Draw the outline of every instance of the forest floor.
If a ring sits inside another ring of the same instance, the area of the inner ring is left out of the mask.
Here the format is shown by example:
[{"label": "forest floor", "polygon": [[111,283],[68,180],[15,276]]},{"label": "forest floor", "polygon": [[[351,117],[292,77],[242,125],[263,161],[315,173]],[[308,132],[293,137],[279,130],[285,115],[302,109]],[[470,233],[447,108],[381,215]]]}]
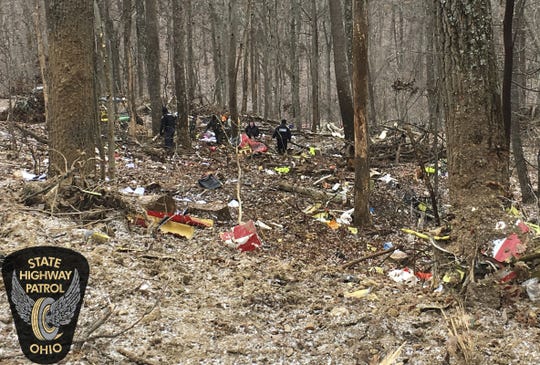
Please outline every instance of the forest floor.
[{"label": "forest floor", "polygon": [[[347,223],[347,211],[352,208],[354,177],[340,151],[343,141],[334,136],[297,133],[288,155],[277,155],[268,126],[262,126],[269,152],[259,155],[241,154],[239,158],[242,174],[239,185],[237,161],[232,149],[197,141],[192,152],[166,156],[147,151],[160,151],[160,140],[144,145],[118,141],[116,155],[117,178],[86,188],[103,193],[103,199],[80,192],[23,201],[30,185],[45,186],[49,181],[26,182],[24,171],[38,175],[45,172],[46,146],[17,132],[18,150],[10,150],[10,137],[6,122],[0,122],[0,220],[0,254],[6,255],[23,248],[44,244],[71,248],[83,254],[90,263],[90,276],[71,351],[62,364],[517,364],[540,364],[540,302],[532,302],[518,279],[499,285],[491,274],[475,285],[474,297],[459,295],[451,281],[438,284],[413,278],[399,283],[387,275],[394,270],[403,277],[405,267],[418,274],[435,271],[433,256],[435,250],[429,241],[401,230],[405,228],[425,232],[436,229],[432,219],[422,213],[422,206],[430,207],[425,188],[411,159],[397,163],[390,159],[374,162],[370,203],[373,227],[355,232]],[[232,217],[192,212],[193,216],[214,219],[213,227],[196,228],[192,239],[137,225],[127,218],[144,198],[120,193],[125,188],[145,187],[145,197],[166,195],[175,199],[179,211],[198,201],[198,205],[223,204]],[[19,346],[3,283],[0,287],[0,364],[27,364]],[[262,246],[254,251],[242,252],[225,244],[219,235],[237,225],[240,208],[227,206],[235,199],[240,186],[242,221],[254,221]],[[223,186],[213,190],[200,187],[197,181],[210,173],[217,177]],[[538,239],[532,232],[521,238],[530,252],[538,249]],[[516,217],[508,214],[507,225],[501,231],[502,239],[513,230]],[[441,200],[446,200],[444,169],[440,176]],[[44,136],[43,124],[24,126]],[[533,222],[538,215],[531,207],[526,217]],[[455,264],[438,270],[456,274]],[[391,245],[401,250],[377,255]],[[90,235],[91,231],[106,233],[109,239]],[[315,156],[299,146],[315,146]],[[290,167],[289,173],[278,173],[279,167]],[[51,198],[59,209],[51,213]],[[447,241],[437,241],[443,249]]]}]

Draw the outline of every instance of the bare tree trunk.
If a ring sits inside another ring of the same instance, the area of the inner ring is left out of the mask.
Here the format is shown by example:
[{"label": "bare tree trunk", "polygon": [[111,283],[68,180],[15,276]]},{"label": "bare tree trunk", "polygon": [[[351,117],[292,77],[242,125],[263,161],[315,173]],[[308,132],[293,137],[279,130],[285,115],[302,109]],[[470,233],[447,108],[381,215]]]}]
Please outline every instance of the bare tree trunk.
[{"label": "bare tree trunk", "polygon": [[347,47],[341,7],[341,1],[328,0],[329,5],[332,34],[334,50],[334,64],[336,79],[336,85],[339,105],[340,105],[341,116],[344,128],[345,139],[349,141],[354,141],[354,115],[351,92],[350,79],[348,70]]},{"label": "bare tree trunk", "polygon": [[326,53],[325,52],[326,80],[326,96],[322,97],[326,101],[325,105],[326,109],[326,118],[327,122],[331,122],[333,113],[332,108],[333,104],[332,91],[332,75],[331,71],[332,61],[332,51],[333,45],[332,43],[330,31],[327,29],[326,22],[324,22],[323,27],[325,39]]},{"label": "bare tree trunk", "polygon": [[375,103],[376,97],[374,84],[373,77],[371,70],[371,63],[368,59],[368,80],[369,100],[370,110],[369,117],[370,125],[375,126],[377,125],[377,112]]},{"label": "bare tree trunk", "polygon": [[368,139],[367,110],[368,82],[367,78],[368,74],[368,36],[367,7],[366,0],[353,0],[353,87],[354,109],[355,154],[355,156],[354,215],[354,224],[360,227],[364,227],[371,224],[371,220],[369,208],[369,172]]},{"label": "bare tree trunk", "polygon": [[300,6],[298,2],[300,0],[290,0],[291,8],[291,31],[290,35],[291,53],[291,77],[290,81],[291,85],[292,109],[292,117],[299,129],[301,129],[301,118],[300,95],[300,58],[298,49],[300,26]]},{"label": "bare tree trunk", "polygon": [[105,27],[105,31],[108,35],[107,38],[107,42],[109,49],[110,53],[110,62],[112,82],[113,83],[111,91],[111,95],[117,97],[122,89],[122,79],[119,66],[120,55],[119,50],[119,39],[118,34],[114,27],[113,21],[111,17],[110,8],[110,1],[112,0],[108,0],[105,4],[107,11],[101,14]]},{"label": "bare tree trunk", "polygon": [[[130,0],[130,8],[128,9],[124,8],[124,12],[132,13],[133,1],[135,6],[136,12],[135,22],[136,24],[136,42],[130,42],[131,46],[130,49],[132,53],[132,68],[131,72],[134,77],[136,74],[136,84],[133,79],[133,86],[136,91],[135,97],[141,101],[142,101],[145,95],[145,78],[146,72],[145,63],[146,45],[147,41],[146,39],[145,0]],[[130,19],[130,23],[129,34],[131,34],[131,28],[132,20]],[[136,52],[132,50],[134,43],[136,46]],[[129,81],[129,73],[127,76]]]},{"label": "bare tree trunk", "polygon": [[251,33],[250,42],[250,61],[251,89],[252,112],[256,114],[259,112],[259,108],[258,97],[259,99],[258,87],[259,77],[258,79],[259,68],[258,51],[256,47],[256,40],[257,38],[254,34],[254,21],[253,23],[254,14],[251,14],[251,28],[250,35]]},{"label": "bare tree trunk", "polygon": [[39,65],[42,79],[43,90],[45,109],[45,121],[49,120],[48,95],[49,97],[48,84],[48,66],[47,62],[48,56],[48,48],[45,40],[43,36],[46,31],[45,22],[47,20],[42,18],[45,13],[43,0],[37,0],[35,4],[35,15],[34,20],[35,24],[37,41]]},{"label": "bare tree trunk", "polygon": [[316,0],[311,0],[311,51],[312,51],[310,64],[311,76],[311,92],[312,98],[311,102],[312,110],[312,120],[311,131],[314,132],[320,130],[320,119],[319,96],[319,56],[318,23],[317,4]]},{"label": "bare tree trunk", "polygon": [[193,103],[195,99],[196,81],[194,60],[193,39],[193,28],[195,24],[193,20],[192,5],[192,0],[185,0],[185,5],[187,16],[184,21],[186,22],[187,34],[187,46],[186,44],[187,52],[187,61],[186,66],[187,74],[186,72],[187,80],[187,102],[188,109],[191,109],[191,103]]},{"label": "bare tree trunk", "polygon": [[101,61],[103,65],[103,71],[105,79],[106,93],[108,97],[107,108],[108,112],[107,113],[107,146],[108,174],[109,178],[114,179],[115,175],[115,160],[114,156],[115,150],[115,140],[114,127],[117,117],[117,113],[114,92],[114,83],[111,40],[110,35],[109,31],[113,30],[105,24],[107,20],[103,18],[104,14],[109,14],[109,10],[107,0],[99,0],[97,1],[99,12],[99,23],[101,32],[99,48],[100,50]]},{"label": "bare tree trunk", "polygon": [[220,17],[218,17],[217,12],[213,3],[214,2],[209,2],[211,22],[212,44],[212,48],[215,83],[215,91],[214,98],[218,105],[224,105],[224,74],[222,65],[224,64],[224,58],[222,52],[221,37],[222,31],[220,21]]},{"label": "bare tree trunk", "polygon": [[517,74],[514,72],[516,83],[512,82],[513,90],[513,110],[515,113],[519,113],[521,108],[526,101],[526,91],[524,87],[527,82],[527,53],[525,12],[524,12],[526,0],[519,0],[516,5],[516,10],[514,26],[515,32],[514,58],[515,62],[514,63]]},{"label": "bare tree trunk", "polygon": [[500,202],[497,198],[506,194],[509,186],[509,129],[505,128],[502,116],[497,84],[498,80],[492,30],[491,1],[487,0],[477,0],[469,3],[457,2],[437,2],[437,11],[436,18],[438,32],[437,53],[440,57],[441,73],[438,77],[444,82],[443,86],[447,136],[449,182],[450,200],[455,217],[453,227],[456,236],[455,246],[457,253],[465,255],[472,268],[478,251],[483,244],[490,241],[498,235],[492,223],[501,215]]},{"label": "bare tree trunk", "polygon": [[428,129],[433,136],[432,147],[432,153],[435,164],[434,184],[433,189],[436,199],[438,196],[439,177],[438,170],[439,151],[438,142],[440,113],[439,102],[440,97],[437,85],[437,78],[438,64],[437,59],[434,55],[435,50],[433,45],[435,41],[435,9],[432,0],[425,0],[426,12],[426,19],[424,31],[426,35],[427,46],[425,58],[426,84],[426,90],[428,109]]},{"label": "bare tree trunk", "polygon": [[229,40],[228,61],[228,83],[229,89],[228,93],[229,99],[229,108],[232,125],[232,137],[238,137],[238,119],[237,92],[236,88],[237,84],[236,50],[236,34],[237,30],[236,23],[236,0],[230,0],[228,5],[229,27],[230,36]]},{"label": "bare tree trunk", "polygon": [[[263,119],[267,121],[269,117],[270,105],[270,95],[271,85],[270,87],[271,80],[271,76],[269,73],[269,57],[262,57],[262,72],[264,79],[264,98]],[[270,48],[268,45],[265,54],[270,54]]]},{"label": "bare tree trunk", "polygon": [[132,138],[136,138],[136,121],[137,117],[136,113],[135,74],[135,68],[132,47],[132,20],[133,16],[132,12],[133,0],[123,0],[122,9],[124,24],[123,33],[124,55],[126,61],[127,85],[127,103],[130,116],[129,129],[129,134]]},{"label": "bare tree trunk", "polygon": [[50,118],[47,122],[49,147],[49,177],[65,173],[78,163],[82,172],[91,173],[95,172],[95,154],[97,122],[97,113],[94,71],[95,62],[94,49],[94,14],[93,1],[89,0],[76,2],[57,0],[46,0],[48,30],[50,90],[49,101]]},{"label": "bare tree trunk", "polygon": [[184,53],[186,48],[184,43],[184,9],[182,0],[173,0],[173,49],[174,53],[173,57],[175,88],[178,116],[177,127],[177,141],[180,146],[191,149],[191,141],[189,132],[187,95],[186,88],[185,61]]},{"label": "bare tree trunk", "polygon": [[158,135],[160,130],[161,110],[162,106],[161,93],[160,58],[160,53],[158,29],[158,19],[156,6],[156,2],[153,0],[145,0],[146,12],[146,32],[145,56],[148,75],[147,80],[147,84],[150,100],[152,123],[152,131],[153,135]]},{"label": "bare tree trunk", "polygon": [[249,45],[251,44],[253,36],[252,33],[252,19],[253,17],[252,0],[247,0],[247,9],[246,14],[248,18],[246,27],[244,31],[244,39],[243,43],[244,51],[242,59],[243,63],[242,82],[242,89],[241,114],[247,114],[247,109],[249,86],[249,61],[251,57],[249,53],[251,48]]},{"label": "bare tree trunk", "polygon": [[515,57],[514,52],[514,35],[513,28],[514,0],[507,0],[503,25],[503,34],[505,54],[504,61],[503,83],[502,96],[502,108],[505,128],[511,128],[511,143],[523,202],[528,203],[534,202],[536,197],[529,178],[526,160],[523,151],[520,123],[519,118],[512,118],[513,104],[519,103],[519,98],[512,99],[513,90],[516,95],[515,88],[512,83],[513,63]]}]

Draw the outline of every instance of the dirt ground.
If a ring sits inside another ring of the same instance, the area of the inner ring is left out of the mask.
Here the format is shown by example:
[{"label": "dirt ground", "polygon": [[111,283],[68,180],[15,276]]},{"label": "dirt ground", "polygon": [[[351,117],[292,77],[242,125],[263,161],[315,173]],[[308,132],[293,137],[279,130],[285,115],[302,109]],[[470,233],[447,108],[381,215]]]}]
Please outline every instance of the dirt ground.
[{"label": "dirt ground", "polygon": [[[401,231],[402,227],[425,232],[435,228],[431,220],[418,211],[418,202],[427,202],[424,183],[417,179],[415,164],[407,161],[397,163],[379,160],[374,166],[371,202],[373,227],[355,232],[343,223],[338,227],[334,220],[351,208],[354,173],[348,170],[340,151],[341,141],[329,135],[296,134],[295,144],[317,148],[314,157],[308,150],[293,144],[287,156],[276,155],[268,126],[263,127],[270,152],[258,156],[240,155],[242,219],[263,222],[256,229],[264,245],[252,252],[241,252],[224,244],[219,235],[238,224],[239,208],[230,207],[231,219],[214,218],[213,228],[196,228],[192,240],[132,224],[127,217],[140,198],[120,193],[123,188],[146,187],[145,195],[167,195],[174,198],[180,211],[193,202],[227,204],[237,199],[238,169],[233,152],[204,142],[194,142],[194,151],[161,158],[145,152],[141,145],[117,141],[117,178],[93,187],[110,198],[88,202],[89,197],[80,191],[75,200],[78,205],[51,213],[46,201],[23,204],[22,199],[29,184],[21,172],[45,173],[45,148],[30,137],[23,144],[19,138],[18,151],[11,151],[6,123],[0,121],[0,220],[0,253],[6,255],[28,246],[51,245],[71,248],[83,254],[89,262],[91,271],[72,350],[61,364],[489,364],[540,364],[540,302],[532,302],[518,280],[494,286],[492,277],[475,285],[467,298],[457,294],[451,282],[433,286],[431,282],[397,283],[387,275],[393,270],[407,267],[416,272],[433,272],[433,248],[427,240]],[[21,352],[3,284],[0,288],[0,364],[28,364]],[[330,202],[281,188],[282,184],[325,192],[334,199]],[[212,173],[224,184],[218,190],[200,188],[197,180]],[[406,256],[375,255],[390,245],[399,246]],[[109,240],[87,239],[91,230],[109,234]],[[539,247],[535,235],[529,234],[528,249]],[[31,125],[33,132],[43,134],[43,125]],[[288,174],[277,173],[275,168],[290,166]],[[508,215],[509,231],[515,218]],[[158,139],[151,147],[160,152]],[[315,213],[331,223],[316,220]],[[444,186],[444,172],[439,181]]]}]

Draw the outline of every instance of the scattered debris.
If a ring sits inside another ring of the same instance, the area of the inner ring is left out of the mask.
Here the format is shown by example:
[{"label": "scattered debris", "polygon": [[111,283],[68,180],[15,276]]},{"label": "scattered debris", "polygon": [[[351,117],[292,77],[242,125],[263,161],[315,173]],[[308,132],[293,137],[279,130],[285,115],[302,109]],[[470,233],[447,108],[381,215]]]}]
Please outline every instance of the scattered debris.
[{"label": "scattered debris", "polygon": [[251,220],[246,223],[235,226],[230,232],[225,232],[220,234],[221,239],[225,242],[226,245],[233,247],[243,252],[248,251],[252,251],[262,246],[262,243],[256,231],[256,227],[252,220]]}]

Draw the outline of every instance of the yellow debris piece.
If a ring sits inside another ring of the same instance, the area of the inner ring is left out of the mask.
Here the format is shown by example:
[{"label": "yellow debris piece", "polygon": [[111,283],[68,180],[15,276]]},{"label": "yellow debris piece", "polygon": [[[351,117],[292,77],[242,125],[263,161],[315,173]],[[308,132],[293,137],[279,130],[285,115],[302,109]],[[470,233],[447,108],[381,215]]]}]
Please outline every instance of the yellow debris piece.
[{"label": "yellow debris piece", "polygon": [[344,297],[347,298],[362,298],[367,296],[371,292],[371,288],[366,288],[368,289],[364,289],[353,291],[355,292],[350,292],[344,293]]},{"label": "yellow debris piece", "polygon": [[167,233],[176,234],[185,237],[189,239],[193,238],[195,229],[193,226],[190,226],[185,224],[174,222],[169,220],[165,223],[159,227],[160,231]]}]

